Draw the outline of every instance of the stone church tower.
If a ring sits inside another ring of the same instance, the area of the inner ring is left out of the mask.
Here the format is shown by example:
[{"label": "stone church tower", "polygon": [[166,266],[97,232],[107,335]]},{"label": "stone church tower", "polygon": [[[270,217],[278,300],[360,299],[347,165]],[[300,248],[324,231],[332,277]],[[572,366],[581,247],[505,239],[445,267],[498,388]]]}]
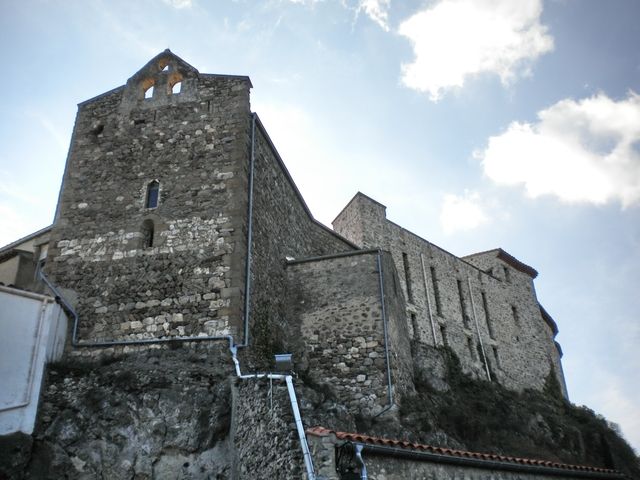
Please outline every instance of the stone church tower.
[{"label": "stone church tower", "polygon": [[48,276],[76,303],[80,321],[77,341],[134,340],[170,336],[220,335],[238,332],[241,312],[240,296],[244,278],[243,266],[246,247],[247,175],[251,121],[249,102],[250,79],[242,76],[204,75],[166,49],[129,79],[126,85],[80,103],[68,158],[47,267]]}]

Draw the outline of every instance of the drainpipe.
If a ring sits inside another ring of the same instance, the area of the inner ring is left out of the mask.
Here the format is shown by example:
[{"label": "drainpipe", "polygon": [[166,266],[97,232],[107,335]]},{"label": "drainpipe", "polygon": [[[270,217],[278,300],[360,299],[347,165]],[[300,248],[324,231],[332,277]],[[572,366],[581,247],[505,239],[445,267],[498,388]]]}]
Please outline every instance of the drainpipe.
[{"label": "drainpipe", "polygon": [[305,466],[307,473],[308,480],[316,480],[315,472],[311,453],[307,441],[300,413],[292,377],[291,375],[268,373],[264,373],[242,374],[237,356],[237,345],[231,345],[230,349],[233,361],[235,366],[237,377],[243,380],[254,378],[256,379],[265,378],[272,380],[284,380],[287,386],[289,397],[298,435],[302,450]]},{"label": "drainpipe", "polygon": [[252,112],[251,133],[251,142],[248,187],[248,203],[247,216],[248,220],[247,235],[247,249],[245,271],[244,311],[244,323],[243,342],[239,347],[245,347],[249,345],[249,325],[250,311],[251,289],[251,262],[252,258],[253,216],[253,197],[254,175],[255,153],[255,132],[256,114]]},{"label": "drainpipe", "polygon": [[437,345],[436,334],[435,327],[433,319],[430,299],[427,279],[424,259],[424,255],[422,253],[420,254],[424,286],[425,296],[427,301],[428,313],[431,326],[433,339],[433,344],[435,348]]},{"label": "drainpipe", "polygon": [[364,447],[364,445],[360,444],[354,444],[356,458],[357,458],[361,465],[361,471],[360,476],[361,480],[368,480],[368,476],[365,463],[363,458],[362,455],[362,451]]},{"label": "drainpipe", "polygon": [[487,360],[483,343],[479,328],[473,294],[470,279],[471,278],[467,277],[469,292],[471,300],[474,319],[477,333],[481,348],[481,351],[488,379],[492,381],[490,371]]},{"label": "drainpipe", "polygon": [[391,409],[393,406],[393,390],[390,365],[390,358],[388,344],[388,322],[385,304],[384,283],[384,279],[382,265],[382,250],[378,249],[377,252],[377,265],[379,276],[379,286],[381,305],[381,311],[383,323],[384,340],[388,390],[388,406],[374,416],[374,418],[379,416]]}]

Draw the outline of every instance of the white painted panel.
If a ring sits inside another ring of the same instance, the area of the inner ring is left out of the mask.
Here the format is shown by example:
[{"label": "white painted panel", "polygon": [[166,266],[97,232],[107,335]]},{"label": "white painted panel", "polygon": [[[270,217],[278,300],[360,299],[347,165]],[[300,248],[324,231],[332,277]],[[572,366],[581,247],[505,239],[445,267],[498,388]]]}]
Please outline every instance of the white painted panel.
[{"label": "white painted panel", "polygon": [[34,425],[45,363],[60,358],[63,350],[66,331],[66,318],[59,306],[49,297],[0,286],[0,356],[0,435],[18,431],[32,433]]}]

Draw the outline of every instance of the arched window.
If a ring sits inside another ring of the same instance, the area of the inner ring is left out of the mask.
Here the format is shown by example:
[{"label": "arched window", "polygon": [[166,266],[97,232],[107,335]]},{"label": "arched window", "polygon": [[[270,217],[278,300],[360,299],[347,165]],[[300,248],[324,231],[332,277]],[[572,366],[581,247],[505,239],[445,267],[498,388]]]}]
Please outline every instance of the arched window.
[{"label": "arched window", "polygon": [[154,224],[152,220],[148,219],[143,222],[141,230],[142,236],[142,248],[149,248],[153,246],[154,234]]},{"label": "arched window", "polygon": [[145,207],[150,209],[158,207],[159,195],[159,182],[155,180],[148,184],[147,189]]},{"label": "arched window", "polygon": [[149,99],[153,97],[154,88],[155,84],[155,80],[152,78],[148,78],[144,80],[140,83],[140,84],[142,92],[142,95],[145,99]]}]

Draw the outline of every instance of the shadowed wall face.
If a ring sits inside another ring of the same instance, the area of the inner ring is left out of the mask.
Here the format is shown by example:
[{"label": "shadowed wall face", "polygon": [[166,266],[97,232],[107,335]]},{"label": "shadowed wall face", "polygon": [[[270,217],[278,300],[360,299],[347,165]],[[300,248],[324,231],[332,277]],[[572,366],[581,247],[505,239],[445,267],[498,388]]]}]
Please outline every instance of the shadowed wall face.
[{"label": "shadowed wall face", "polygon": [[398,274],[401,289],[406,300],[407,325],[414,341],[433,346],[446,345],[453,349],[460,359],[464,371],[478,378],[495,380],[509,388],[519,390],[527,388],[543,389],[547,375],[555,374],[566,397],[559,353],[553,340],[554,334],[542,316],[531,276],[501,259],[497,250],[462,258],[457,257],[388,220],[385,206],[359,192],[338,216],[333,224],[337,232],[364,248],[380,247],[391,252]]}]

